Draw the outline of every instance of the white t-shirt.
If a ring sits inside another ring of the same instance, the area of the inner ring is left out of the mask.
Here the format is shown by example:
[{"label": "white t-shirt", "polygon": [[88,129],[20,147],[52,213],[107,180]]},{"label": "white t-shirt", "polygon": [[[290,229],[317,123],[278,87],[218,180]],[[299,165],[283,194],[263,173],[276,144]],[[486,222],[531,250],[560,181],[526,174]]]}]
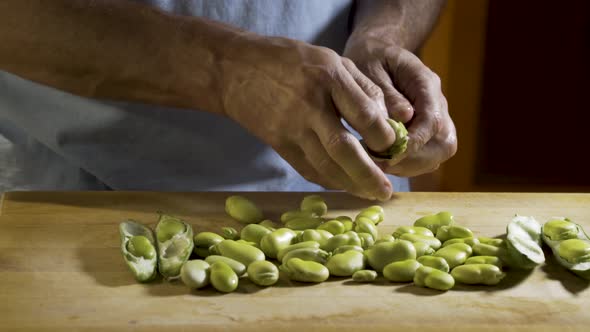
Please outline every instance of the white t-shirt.
[{"label": "white t-shirt", "polygon": [[[270,147],[227,118],[202,111],[173,109],[151,105],[107,101],[80,97],[29,81],[0,70],[0,133],[14,144],[10,150],[0,151],[0,160],[8,160],[17,169],[7,176],[5,189],[87,189],[213,191],[223,190],[266,191],[316,191],[322,188],[305,180]],[[201,16],[231,24],[264,35],[282,36],[329,47],[340,53],[349,34],[349,20],[351,16],[352,0],[183,0],[137,0],[176,14]],[[408,180],[391,176],[396,191],[408,191]]]}]

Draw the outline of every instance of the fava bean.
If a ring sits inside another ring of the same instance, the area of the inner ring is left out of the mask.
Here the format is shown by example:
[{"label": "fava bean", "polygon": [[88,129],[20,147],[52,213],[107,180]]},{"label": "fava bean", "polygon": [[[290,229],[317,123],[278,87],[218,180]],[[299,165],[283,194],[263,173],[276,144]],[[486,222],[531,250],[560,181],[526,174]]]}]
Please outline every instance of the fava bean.
[{"label": "fava bean", "polygon": [[554,219],[547,222],[543,225],[543,232],[546,237],[553,241],[561,241],[569,239],[573,239],[578,238],[579,229],[576,224],[572,222],[568,219]]},{"label": "fava bean", "polygon": [[453,277],[450,274],[431,267],[421,266],[416,270],[413,281],[416,286],[432,288],[433,289],[444,291],[448,290],[454,287],[455,282]]},{"label": "fava bean", "polygon": [[430,256],[426,255],[428,256],[422,256],[416,259],[421,264],[425,266],[431,267],[448,273],[450,270],[449,264],[447,262],[444,258],[435,256]]},{"label": "fava bean", "polygon": [[361,218],[366,218],[370,220],[376,225],[383,221],[384,217],[384,211],[382,207],[377,205],[375,205],[364,209],[360,211],[358,215],[355,217],[355,221],[358,221],[360,217]]},{"label": "fava bean", "polygon": [[386,265],[383,269],[383,276],[388,280],[394,282],[408,282],[413,281],[416,270],[422,265],[414,259],[408,259],[406,260],[393,262]]},{"label": "fava bean", "polygon": [[322,216],[326,214],[328,209],[327,205],[322,197],[318,195],[311,195],[304,197],[300,205],[301,211],[308,211],[312,212],[318,216]]},{"label": "fava bean", "polygon": [[216,262],[220,261],[228,265],[236,274],[239,277],[245,274],[246,272],[246,266],[240,262],[231,258],[219,255],[210,255],[204,260],[210,265],[211,265]]},{"label": "fava bean", "polygon": [[303,241],[305,242],[301,242],[294,244],[292,244],[279,250],[277,255],[277,259],[280,263],[281,262],[283,261],[283,257],[289,252],[295,250],[303,248],[319,248],[319,243],[315,241]]},{"label": "fava bean", "polygon": [[361,253],[365,251],[364,250],[361,246],[351,245],[345,245],[337,248],[333,251],[333,255],[340,254],[346,252],[350,250],[356,251]]},{"label": "fava bean", "polygon": [[237,288],[238,284],[238,277],[234,271],[226,264],[220,261],[210,264],[210,282],[215,289],[221,292],[227,293],[232,292]]},{"label": "fava bean", "polygon": [[185,262],[181,268],[180,277],[185,285],[192,289],[196,289],[204,287],[208,285],[210,281],[210,265],[206,261],[200,260],[190,260]]},{"label": "fava bean", "polygon": [[412,243],[415,248],[416,252],[416,257],[420,257],[426,255],[431,255],[435,253],[435,251],[428,243],[422,242],[414,242]]},{"label": "fava bean", "polygon": [[435,237],[434,236],[433,232],[429,229],[424,227],[414,226],[400,226],[394,231],[392,235],[396,238],[400,238],[403,234],[417,234],[426,236]]},{"label": "fava bean", "polygon": [[285,262],[290,259],[294,258],[298,258],[307,261],[313,261],[317,262],[321,264],[325,264],[331,255],[327,252],[321,249],[317,248],[301,248],[290,251],[283,256],[282,262]]},{"label": "fava bean", "polygon": [[270,286],[274,284],[278,281],[279,277],[279,271],[277,267],[272,263],[268,261],[256,261],[249,265],[247,269],[248,274],[248,278],[255,284],[262,286]]},{"label": "fava bean", "polygon": [[224,239],[221,235],[211,232],[200,232],[194,236],[194,251],[198,256],[203,257],[207,257],[210,253],[209,248],[214,245],[224,240]]},{"label": "fava bean", "polygon": [[[543,226],[542,233],[543,241],[551,248],[558,263],[570,271],[587,280],[590,280],[590,239],[586,234],[581,226],[572,222],[566,218],[555,218]],[[569,238],[574,236],[575,233],[575,238]],[[576,230],[574,232],[574,225]]]},{"label": "fava bean", "polygon": [[558,253],[561,258],[568,262],[572,264],[577,264],[586,262],[590,262],[590,242],[579,239],[569,239],[562,241],[558,249]]},{"label": "fava bean", "polygon": [[358,217],[355,223],[355,227],[354,231],[358,233],[370,233],[373,238],[374,239],[378,238],[378,231],[376,226],[373,221],[367,218],[363,217]]},{"label": "fava bean", "polygon": [[333,219],[335,220],[330,220],[318,226],[317,229],[319,229],[327,231],[334,235],[343,234],[346,230],[344,225],[341,221],[337,220]]},{"label": "fava bean", "polygon": [[426,236],[418,234],[413,234],[407,233],[402,235],[400,238],[401,239],[409,241],[413,243],[416,242],[422,242],[426,243],[435,250],[439,249],[441,246],[441,242],[437,238],[429,236]]},{"label": "fava bean", "polygon": [[255,261],[260,261],[265,260],[265,256],[263,252],[259,249],[253,246],[241,243],[231,240],[225,240],[212,247],[212,251],[218,254],[223,256],[228,257],[241,263],[247,267],[248,266]]},{"label": "fava bean", "polygon": [[368,233],[364,233],[360,232],[362,233],[358,233],[358,235],[361,241],[361,246],[363,249],[367,249],[374,245],[375,243],[374,239],[372,235]]},{"label": "fava bean", "polygon": [[451,239],[462,238],[469,238],[473,237],[472,231],[465,227],[457,225],[441,225],[437,230],[436,234],[436,238],[443,242]]},{"label": "fava bean", "polygon": [[450,212],[443,211],[436,214],[425,216],[418,219],[414,222],[414,226],[424,227],[429,229],[435,234],[440,226],[448,226],[454,224],[454,219]]},{"label": "fava bean", "polygon": [[503,265],[501,260],[497,257],[493,256],[472,256],[467,259],[464,264],[466,265],[473,264],[489,264],[494,265],[501,269]]},{"label": "fava bean", "polygon": [[221,234],[224,239],[235,240],[237,240],[239,237],[239,233],[235,228],[231,227],[222,227],[221,230]]},{"label": "fava bean", "polygon": [[276,226],[274,222],[271,220],[266,219],[257,224],[264,227],[271,231],[272,231],[276,230]]},{"label": "fava bean", "polygon": [[298,242],[309,241],[315,241],[319,243],[320,247],[325,245],[328,240],[329,239],[334,236],[330,232],[320,229],[308,229],[310,230],[305,230],[299,235],[297,237]]},{"label": "fava bean", "polygon": [[498,247],[504,246],[504,240],[500,238],[480,237],[478,237],[479,244],[480,243],[490,245]]},{"label": "fava bean", "polygon": [[393,242],[385,242],[377,244],[373,246],[364,252],[371,267],[378,272],[382,272],[385,266],[393,262],[416,258],[416,251],[411,242],[403,240],[397,240]]},{"label": "fava bean", "polygon": [[471,237],[469,238],[456,238],[450,239],[444,242],[442,246],[443,247],[445,247],[452,244],[459,243],[464,243],[472,247],[476,244],[481,242],[476,238]]},{"label": "fava bean", "polygon": [[355,245],[362,246],[361,241],[359,237],[356,233],[352,232],[346,232],[346,233],[333,236],[333,237],[329,238],[323,246],[320,243],[320,248],[329,252],[333,251],[337,248],[341,246],[348,245]]},{"label": "fava bean", "polygon": [[355,272],[364,269],[365,267],[364,257],[362,253],[352,250],[350,250],[343,253],[334,255],[329,259],[326,265],[331,275],[336,276],[351,276]]},{"label": "fava bean", "polygon": [[259,247],[261,239],[265,235],[272,232],[266,227],[259,224],[249,224],[242,228],[240,234],[240,238],[246,241],[256,243]]},{"label": "fava bean", "polygon": [[227,198],[225,204],[225,209],[226,213],[234,219],[242,223],[248,224],[257,223],[261,222],[264,218],[262,212],[253,202],[242,196],[235,195]]},{"label": "fava bean", "polygon": [[314,229],[321,225],[325,221],[319,217],[301,217],[299,218],[292,218],[285,222],[285,227],[291,229],[295,230],[299,230]]},{"label": "fava bean", "polygon": [[386,234],[382,235],[375,241],[375,244],[383,242],[391,242],[395,241],[395,239],[392,235]]},{"label": "fava bean", "polygon": [[469,265],[456,266],[451,273],[452,277],[458,282],[466,284],[473,284],[496,285],[506,276],[496,265],[488,264],[467,264]]},{"label": "fava bean", "polygon": [[266,256],[272,258],[276,258],[279,251],[284,248],[288,247],[296,236],[296,234],[293,230],[286,228],[281,228],[264,236],[261,240],[260,245],[262,250]]},{"label": "fava bean", "polygon": [[292,219],[299,218],[317,218],[318,216],[314,213],[311,211],[291,210],[293,211],[288,211],[282,214],[280,218],[281,223],[285,223],[288,221]]},{"label": "fava bean", "polygon": [[464,243],[456,243],[443,248],[435,252],[434,256],[444,258],[448,264],[450,269],[452,269],[457,266],[465,263],[466,260],[471,256],[472,252],[472,248],[468,245]]},{"label": "fava bean", "polygon": [[369,283],[375,281],[378,275],[376,271],[370,270],[360,270],[355,272],[352,276],[353,281],[363,283]]},{"label": "fava bean", "polygon": [[284,271],[291,280],[302,282],[320,283],[328,279],[329,275],[329,270],[323,265],[319,263],[312,261],[305,261],[301,259],[297,258],[291,258],[280,266],[281,271]]}]

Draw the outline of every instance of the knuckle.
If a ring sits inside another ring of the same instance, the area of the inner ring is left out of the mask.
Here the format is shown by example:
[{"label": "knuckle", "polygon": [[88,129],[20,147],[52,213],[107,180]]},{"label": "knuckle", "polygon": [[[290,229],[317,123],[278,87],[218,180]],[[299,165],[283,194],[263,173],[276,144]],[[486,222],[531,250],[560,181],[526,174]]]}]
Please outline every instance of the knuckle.
[{"label": "knuckle", "polygon": [[367,84],[366,89],[365,89],[367,94],[370,97],[374,99],[380,99],[384,98],[384,93],[382,89],[378,85],[373,83],[373,82],[368,81]]},{"label": "knuckle", "polygon": [[451,135],[450,137],[446,139],[444,145],[447,159],[449,159],[454,156],[457,152],[458,148],[458,143],[456,137],[457,136]]},{"label": "knuckle", "polygon": [[355,113],[354,124],[358,129],[363,130],[370,128],[374,125],[378,118],[378,114],[372,105],[365,104],[360,106],[359,111]]},{"label": "knuckle", "polygon": [[326,147],[327,151],[334,151],[340,149],[345,146],[353,144],[352,143],[352,139],[355,139],[349,133],[345,132],[339,132],[341,133],[336,133],[331,135],[327,142]]},{"label": "knuckle", "polygon": [[354,67],[355,65],[355,64],[350,58],[342,57],[342,63],[347,67]]}]

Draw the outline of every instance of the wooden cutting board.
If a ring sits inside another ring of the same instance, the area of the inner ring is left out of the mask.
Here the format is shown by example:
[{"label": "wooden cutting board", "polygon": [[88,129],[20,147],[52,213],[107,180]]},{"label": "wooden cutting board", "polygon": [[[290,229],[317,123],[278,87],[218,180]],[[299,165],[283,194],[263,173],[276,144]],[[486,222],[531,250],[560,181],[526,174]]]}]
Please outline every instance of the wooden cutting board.
[{"label": "wooden cutting board", "polygon": [[[145,331],[278,331],[282,330],[319,331],[365,330],[388,331],[396,330],[413,331],[536,331],[541,330],[590,331],[590,293],[587,282],[564,270],[549,256],[548,263],[532,271],[511,271],[499,286],[458,286],[447,293],[416,287],[410,284],[395,284],[382,280],[374,284],[359,285],[343,278],[311,286],[291,282],[282,277],[276,287],[260,288],[243,279],[235,293],[223,295],[210,289],[190,291],[180,283],[155,282],[144,285],[135,283],[119,253],[118,222],[131,217],[153,226],[157,219],[156,211],[164,211],[187,219],[197,231],[209,230],[218,231],[221,226],[239,226],[226,216],[223,209],[226,193],[64,192],[5,193],[0,208],[0,330],[13,331],[35,330],[52,331],[111,331],[122,330]],[[553,216],[567,216],[590,230],[590,194],[403,193],[384,204],[386,219],[379,227],[380,231],[390,233],[398,226],[411,224],[418,217],[443,210],[452,211],[458,223],[468,226],[478,235],[495,236],[503,233],[506,225],[514,214],[533,215],[543,223]],[[262,207],[268,216],[275,219],[285,210],[297,208],[303,193],[243,193]],[[339,193],[325,193],[330,215],[352,215],[371,203]]]}]

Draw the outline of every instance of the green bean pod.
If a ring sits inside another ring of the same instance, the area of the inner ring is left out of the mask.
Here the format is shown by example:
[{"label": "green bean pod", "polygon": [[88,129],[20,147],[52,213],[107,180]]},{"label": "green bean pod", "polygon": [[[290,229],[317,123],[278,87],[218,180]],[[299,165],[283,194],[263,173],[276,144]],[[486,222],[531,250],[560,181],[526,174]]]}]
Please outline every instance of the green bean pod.
[{"label": "green bean pod", "polygon": [[444,291],[448,290],[454,287],[455,281],[453,277],[448,273],[435,269],[431,267],[421,266],[416,270],[413,281],[416,286],[432,288],[433,289]]},{"label": "green bean pod", "polygon": [[417,234],[427,236],[434,237],[434,233],[429,229],[424,227],[416,226],[400,226],[394,231],[392,235],[396,238],[400,238],[403,234]]},{"label": "green bean pod", "polygon": [[221,292],[227,293],[232,292],[237,288],[238,284],[238,277],[234,271],[226,263],[219,261],[214,263],[210,267],[210,282],[215,289]]},{"label": "green bean pod", "polygon": [[331,254],[321,249],[317,248],[301,248],[290,251],[283,256],[282,262],[285,262],[293,258],[298,258],[305,261],[312,261],[317,262],[321,264],[325,264],[331,255]]},{"label": "green bean pod", "polygon": [[225,204],[225,209],[226,213],[234,219],[241,223],[249,224],[261,222],[264,218],[262,211],[251,201],[246,198],[242,196],[235,195],[227,198]]},{"label": "green bean pod", "polygon": [[211,265],[216,262],[220,261],[226,264],[235,272],[238,277],[243,276],[246,272],[246,265],[238,261],[228,257],[219,255],[211,255],[207,257],[206,256],[205,261],[210,265]]},{"label": "green bean pod", "polygon": [[376,271],[370,270],[360,270],[355,272],[352,276],[353,281],[361,283],[367,283],[374,282],[376,279],[378,275]]},{"label": "green bean pod", "polygon": [[280,263],[281,262],[283,261],[283,257],[289,252],[295,250],[303,248],[319,248],[319,243],[315,241],[303,241],[305,242],[301,242],[294,244],[292,244],[279,250],[277,255],[277,259]]},{"label": "green bean pod", "polygon": [[377,244],[365,251],[364,252],[371,267],[378,272],[382,272],[385,266],[393,262],[416,258],[416,251],[411,242],[403,240],[397,240],[393,242],[385,242]]},{"label": "green bean pod", "polygon": [[516,215],[507,226],[506,247],[509,257],[510,266],[516,268],[531,269],[545,262],[545,257],[541,247],[542,241],[542,227],[533,217],[529,217]]},{"label": "green bean pod", "polygon": [[434,256],[444,258],[448,264],[450,269],[452,269],[457,266],[464,264],[467,259],[471,256],[473,252],[471,247],[464,243],[456,243],[443,248],[435,252]]},{"label": "green bean pod", "polygon": [[449,212],[444,211],[436,214],[425,216],[418,219],[414,222],[414,226],[424,227],[429,229],[435,234],[440,226],[449,226],[455,223],[452,214]]},{"label": "green bean pod", "polygon": [[334,235],[342,234],[346,231],[347,231],[343,223],[339,220],[333,219],[335,220],[330,220],[322,224],[317,227],[318,230],[324,230],[329,232]]},{"label": "green bean pod", "polygon": [[267,257],[272,258],[276,258],[279,251],[284,248],[288,247],[296,236],[296,233],[292,230],[288,228],[281,228],[264,236],[261,240],[260,245],[262,250]]},{"label": "green bean pod", "polygon": [[469,264],[455,267],[451,272],[452,277],[458,282],[466,284],[497,285],[506,275],[496,265],[488,264]]},{"label": "green bean pod", "polygon": [[422,265],[414,259],[408,259],[406,260],[393,262],[386,265],[383,269],[383,276],[388,280],[394,282],[408,282],[413,281],[416,270]]},{"label": "green bean pod", "polygon": [[202,232],[195,234],[193,239],[194,241],[194,252],[199,256],[204,258],[211,254],[209,250],[212,246],[224,240],[222,236],[216,233],[210,232]]},{"label": "green bean pod", "polygon": [[421,264],[425,266],[431,267],[448,273],[450,270],[449,264],[447,262],[444,258],[436,256],[432,256],[426,255],[427,256],[422,256],[417,258],[417,261]]},{"label": "green bean pod", "polygon": [[466,265],[473,264],[489,264],[494,265],[501,269],[502,269],[503,266],[502,261],[500,258],[493,256],[472,256],[467,259],[464,264]]},{"label": "green bean pod", "polygon": [[249,265],[247,271],[249,280],[250,280],[255,284],[261,286],[270,286],[274,284],[278,281],[279,277],[279,271],[277,267],[271,262],[267,261],[256,261]]},{"label": "green bean pod", "polygon": [[153,280],[157,274],[157,260],[156,245],[153,233],[150,228],[133,221],[129,220],[119,224],[120,242],[121,253],[128,267],[133,274],[136,280],[140,282],[147,282]]},{"label": "green bean pod", "polygon": [[181,269],[180,276],[181,279],[185,285],[192,289],[198,289],[207,286],[210,282],[210,265],[206,261],[200,260],[189,260],[184,263]]},{"label": "green bean pod", "polygon": [[437,230],[436,234],[436,238],[443,242],[451,239],[462,238],[470,238],[474,236],[471,230],[463,226],[455,225],[441,225]]},{"label": "green bean pod", "polygon": [[391,119],[387,119],[387,121],[394,130],[396,139],[392,146],[384,152],[377,152],[370,150],[366,144],[361,140],[361,144],[373,159],[380,160],[390,160],[395,159],[406,151],[408,145],[409,139],[408,132],[404,124],[395,120]]},{"label": "green bean pod", "polygon": [[324,281],[328,279],[329,275],[329,270],[323,265],[319,263],[312,261],[305,261],[298,258],[292,258],[284,262],[280,267],[280,270],[286,273],[289,279],[296,281],[302,282],[319,283]]},{"label": "green bean pod", "polygon": [[260,261],[265,260],[265,254],[259,249],[253,246],[235,241],[231,240],[225,240],[212,247],[212,251],[217,254],[223,256],[228,257],[241,263],[247,267],[252,263],[256,261]]},{"label": "green bean pod", "polygon": [[418,242],[422,242],[426,243],[435,250],[437,250],[442,246],[441,241],[434,237],[417,234],[406,233],[401,235],[400,239],[409,241],[413,243]]},{"label": "green bean pod", "polygon": [[584,231],[581,225],[576,224],[565,218],[556,218],[542,225],[542,236],[543,240],[551,249],[558,263],[570,271],[587,280],[590,280],[590,239]]},{"label": "green bean pod", "polygon": [[161,214],[155,229],[157,242],[158,262],[158,269],[161,275],[167,280],[172,280],[180,277],[180,271],[182,266],[188,259],[193,250],[193,231],[192,226],[180,219],[165,214]]},{"label": "green bean pod", "polygon": [[361,270],[365,268],[365,263],[363,254],[354,250],[350,250],[343,253],[334,255],[329,259],[326,265],[330,273],[330,275],[343,277],[346,276],[351,276],[357,271]]},{"label": "green bean pod", "polygon": [[327,205],[322,197],[318,195],[309,195],[304,197],[300,205],[300,211],[307,211],[311,212],[320,217],[325,215],[328,209]]}]

